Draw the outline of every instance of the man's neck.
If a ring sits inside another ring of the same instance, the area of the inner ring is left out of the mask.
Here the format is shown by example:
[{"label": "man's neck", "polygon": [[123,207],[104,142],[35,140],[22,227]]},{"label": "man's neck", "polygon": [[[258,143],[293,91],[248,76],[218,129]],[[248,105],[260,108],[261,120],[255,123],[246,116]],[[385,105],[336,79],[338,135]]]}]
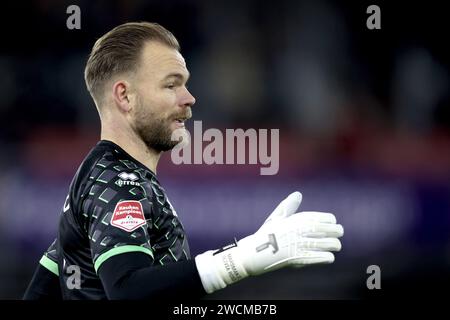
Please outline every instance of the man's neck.
[{"label": "man's neck", "polygon": [[113,142],[119,146],[135,159],[140,162],[146,166],[156,174],[156,170],[159,159],[160,159],[161,153],[147,147],[143,141],[133,132],[127,131],[121,131],[108,128],[102,125],[101,136],[101,140],[108,140]]}]

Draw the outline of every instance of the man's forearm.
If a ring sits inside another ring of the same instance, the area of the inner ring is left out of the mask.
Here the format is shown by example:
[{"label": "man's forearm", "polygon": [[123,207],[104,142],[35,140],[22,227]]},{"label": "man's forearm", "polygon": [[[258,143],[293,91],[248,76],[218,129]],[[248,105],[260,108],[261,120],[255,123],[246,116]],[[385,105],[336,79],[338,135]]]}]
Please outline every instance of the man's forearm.
[{"label": "man's forearm", "polygon": [[99,275],[109,299],[155,299],[180,298],[199,298],[207,293],[204,291],[194,260],[182,261],[161,266],[150,266],[151,258],[144,254],[140,253],[129,253],[115,256],[103,263],[99,270]]}]

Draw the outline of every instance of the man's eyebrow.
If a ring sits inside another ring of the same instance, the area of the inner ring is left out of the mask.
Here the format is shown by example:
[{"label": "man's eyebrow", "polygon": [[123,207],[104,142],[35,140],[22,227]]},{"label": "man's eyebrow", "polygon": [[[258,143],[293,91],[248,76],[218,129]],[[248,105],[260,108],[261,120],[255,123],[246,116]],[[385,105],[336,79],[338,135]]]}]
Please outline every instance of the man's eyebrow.
[{"label": "man's eyebrow", "polygon": [[174,72],[169,74],[162,80],[165,80],[171,77],[174,77],[182,80],[185,79],[187,81],[189,79],[190,75],[190,73],[188,72],[185,74],[177,72]]}]

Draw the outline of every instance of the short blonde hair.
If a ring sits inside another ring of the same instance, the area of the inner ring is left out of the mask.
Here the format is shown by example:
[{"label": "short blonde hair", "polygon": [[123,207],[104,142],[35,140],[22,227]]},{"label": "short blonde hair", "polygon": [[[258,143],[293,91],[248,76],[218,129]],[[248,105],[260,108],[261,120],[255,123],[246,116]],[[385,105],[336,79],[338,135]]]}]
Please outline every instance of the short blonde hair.
[{"label": "short blonde hair", "polygon": [[94,100],[99,99],[102,95],[105,82],[115,75],[136,70],[140,61],[140,54],[146,41],[156,41],[164,44],[179,51],[180,49],[179,43],[172,33],[157,23],[141,22],[130,22],[118,26],[105,34],[96,41],[89,56],[85,69],[85,80],[87,88]]}]

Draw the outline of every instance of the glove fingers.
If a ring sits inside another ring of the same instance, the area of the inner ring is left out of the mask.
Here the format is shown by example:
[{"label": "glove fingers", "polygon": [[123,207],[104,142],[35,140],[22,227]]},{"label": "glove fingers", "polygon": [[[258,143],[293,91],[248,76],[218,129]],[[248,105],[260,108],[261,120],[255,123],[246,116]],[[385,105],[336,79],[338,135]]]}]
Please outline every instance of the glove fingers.
[{"label": "glove fingers", "polygon": [[324,223],[336,224],[336,217],[331,213],[322,212],[310,211],[304,211],[297,214],[299,220],[300,219],[306,221]]},{"label": "glove fingers", "polygon": [[315,238],[338,238],[343,236],[344,232],[343,226],[339,224],[319,223],[317,224],[305,225],[302,229],[302,236],[306,237]]},{"label": "glove fingers", "polygon": [[305,251],[299,255],[289,261],[289,265],[293,266],[294,267],[301,267],[306,265],[319,264],[326,264],[333,263],[335,259],[334,254],[330,252],[322,251]]},{"label": "glove fingers", "polygon": [[268,221],[284,218],[289,216],[295,213],[300,205],[300,204],[302,200],[302,194],[297,191],[292,193],[279,204],[272,213],[266,220],[265,223],[270,222]]},{"label": "glove fingers", "polygon": [[302,241],[302,246],[305,250],[320,251],[340,251],[342,247],[340,240],[336,238],[304,238]]}]

